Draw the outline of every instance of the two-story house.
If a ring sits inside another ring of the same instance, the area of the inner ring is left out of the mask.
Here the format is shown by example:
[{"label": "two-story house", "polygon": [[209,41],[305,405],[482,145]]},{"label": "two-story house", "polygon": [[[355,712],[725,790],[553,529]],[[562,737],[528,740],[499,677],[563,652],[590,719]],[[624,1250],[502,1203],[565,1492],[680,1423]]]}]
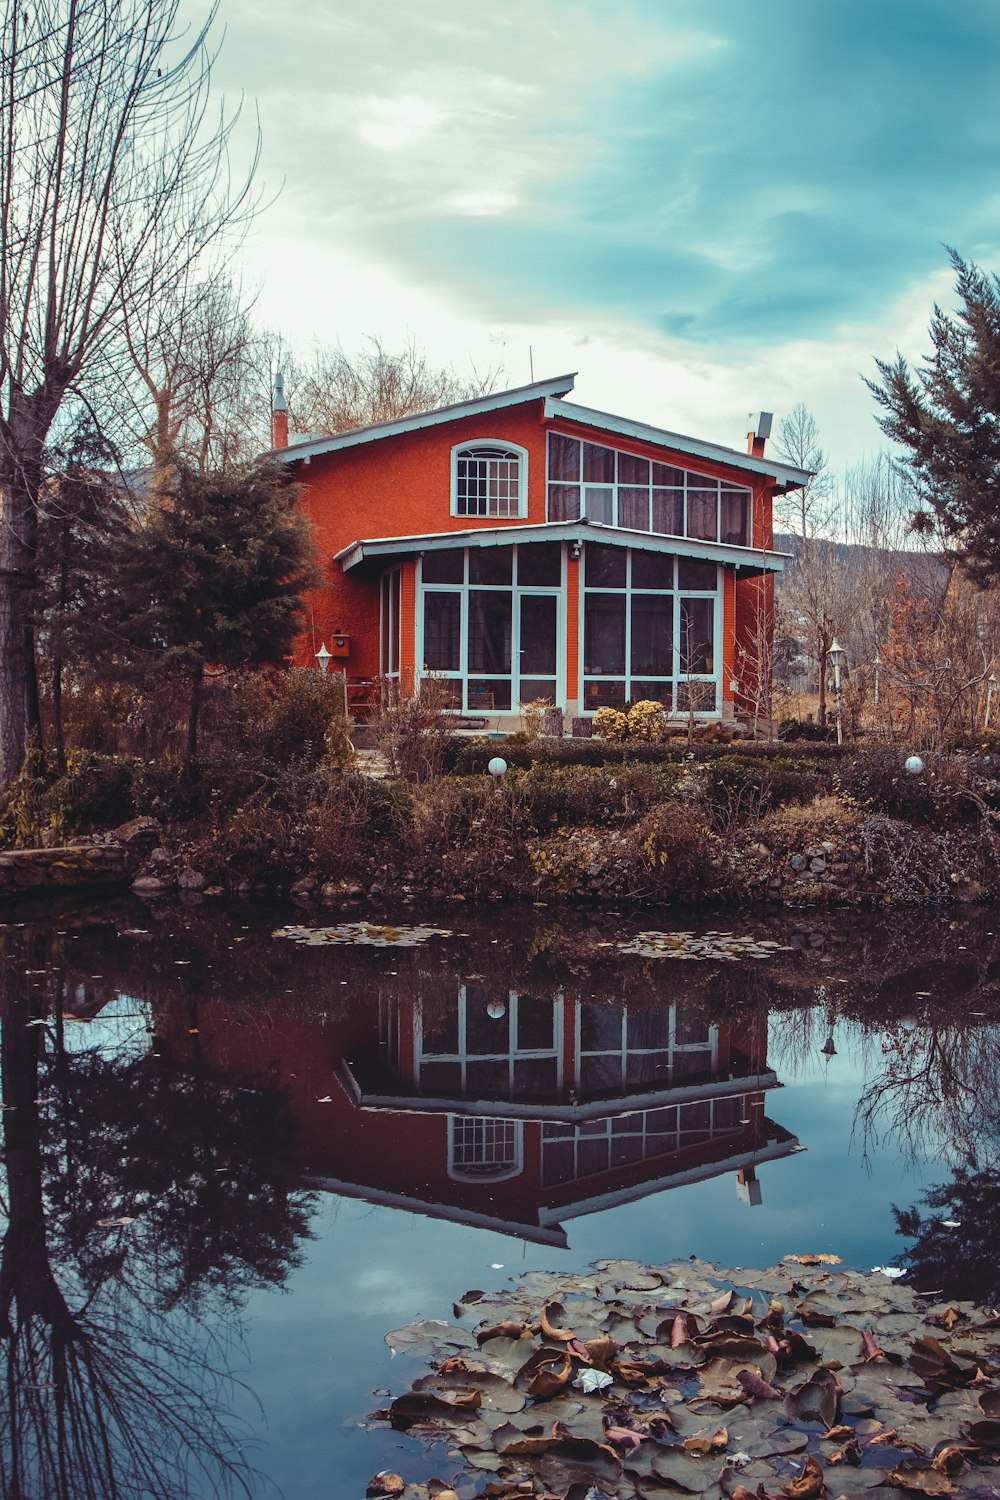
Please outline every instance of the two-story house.
[{"label": "two-story house", "polygon": [[570,403],[574,376],[564,376],[333,436],[290,441],[281,381],[275,393],[274,458],[295,466],[329,581],[308,599],[309,631],[298,647],[300,665],[327,649],[355,683],[388,676],[409,694],[427,673],[444,683],[452,710],[502,729],[516,726],[519,704],[544,698],[571,718],[644,698],[660,701],[669,714],[728,719],[753,692],[766,662],[774,575],[783,565],[773,548],[772,497],[805,484],[809,472],[764,457],[765,424],[751,432],[746,453]]}]

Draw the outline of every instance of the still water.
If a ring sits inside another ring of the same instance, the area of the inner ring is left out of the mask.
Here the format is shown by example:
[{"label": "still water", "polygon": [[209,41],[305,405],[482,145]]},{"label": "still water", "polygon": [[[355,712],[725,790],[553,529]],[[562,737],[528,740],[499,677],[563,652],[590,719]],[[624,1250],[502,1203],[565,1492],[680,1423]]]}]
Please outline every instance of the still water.
[{"label": "still water", "polygon": [[[2,1493],[28,1496],[282,1494],[294,1500],[363,1495],[367,1478],[385,1466],[423,1478],[427,1460],[416,1442],[362,1420],[413,1373],[385,1347],[384,1333],[419,1318],[452,1318],[452,1304],[469,1289],[492,1290],[527,1268],[576,1270],[603,1256],[657,1263],[686,1255],[763,1268],[788,1253],[833,1252],[853,1267],[911,1264],[914,1286],[990,1297],[1000,1213],[992,1178],[1000,1129],[1000,947],[989,917],[738,919],[681,960],[621,949],[649,920],[566,917],[541,909],[471,918],[453,908],[419,916],[437,931],[332,932],[323,944],[280,931],[295,914],[196,905],[161,913],[125,904],[31,914],[0,928],[4,1239],[0,1261]],[[733,957],[735,938],[770,943]],[[951,1191],[928,1208],[922,1195],[944,1184]]]}]

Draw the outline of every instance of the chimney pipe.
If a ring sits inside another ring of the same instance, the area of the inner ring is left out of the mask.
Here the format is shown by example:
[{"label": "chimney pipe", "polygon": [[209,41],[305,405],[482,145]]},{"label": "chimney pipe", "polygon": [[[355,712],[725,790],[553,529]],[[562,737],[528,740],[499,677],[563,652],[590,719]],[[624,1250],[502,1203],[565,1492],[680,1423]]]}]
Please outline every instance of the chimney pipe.
[{"label": "chimney pipe", "polygon": [[751,456],[764,457],[766,439],[771,435],[773,413],[763,411],[757,414],[755,428],[750,431],[747,436],[747,451]]},{"label": "chimney pipe", "polygon": [[288,409],[284,386],[284,376],[279,370],[274,376],[274,389],[272,401],[272,448],[276,450],[288,447],[289,427]]}]

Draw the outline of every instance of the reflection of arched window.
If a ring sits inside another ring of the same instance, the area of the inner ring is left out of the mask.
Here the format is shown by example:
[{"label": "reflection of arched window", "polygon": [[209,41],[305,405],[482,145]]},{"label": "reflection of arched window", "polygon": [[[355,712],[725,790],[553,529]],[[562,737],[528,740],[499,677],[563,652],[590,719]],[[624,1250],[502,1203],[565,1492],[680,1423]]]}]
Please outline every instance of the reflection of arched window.
[{"label": "reflection of arched window", "polygon": [[458,516],[516,518],[526,514],[527,475],[527,454],[524,449],[507,443],[485,442],[452,449],[452,512]]},{"label": "reflection of arched window", "polygon": [[489,1117],[453,1116],[449,1116],[449,1176],[455,1180],[493,1182],[515,1177],[521,1173],[523,1161],[521,1122]]}]

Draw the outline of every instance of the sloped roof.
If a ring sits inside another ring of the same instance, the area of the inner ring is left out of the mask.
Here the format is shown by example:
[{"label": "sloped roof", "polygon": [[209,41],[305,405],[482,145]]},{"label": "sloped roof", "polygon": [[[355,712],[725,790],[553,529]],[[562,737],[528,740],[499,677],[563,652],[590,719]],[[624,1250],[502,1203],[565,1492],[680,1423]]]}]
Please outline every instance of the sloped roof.
[{"label": "sloped roof", "polygon": [[482,415],[535,400],[543,399],[545,419],[578,423],[614,436],[623,436],[761,476],[773,476],[781,493],[802,486],[812,477],[810,471],[738,450],[567,402],[563,398],[574,388],[575,374],[568,374],[385,422],[324,437],[310,437],[271,452],[279,462],[292,463],[477,415]]},{"label": "sloped roof", "polygon": [[280,461],[289,463],[411,432],[467,417],[484,414],[537,399],[545,400],[562,396],[573,389],[575,373],[495,393],[366,427],[354,429],[324,437],[303,439],[282,449],[273,450],[271,455]]},{"label": "sloped roof", "polygon": [[511,524],[403,536],[357,539],[334,556],[346,573],[366,563],[459,547],[491,547],[548,541],[591,542],[719,562],[736,566],[738,576],[751,577],[766,572],[781,572],[785,556],[772,550],[697,540],[610,526],[582,519],[573,521]]}]

